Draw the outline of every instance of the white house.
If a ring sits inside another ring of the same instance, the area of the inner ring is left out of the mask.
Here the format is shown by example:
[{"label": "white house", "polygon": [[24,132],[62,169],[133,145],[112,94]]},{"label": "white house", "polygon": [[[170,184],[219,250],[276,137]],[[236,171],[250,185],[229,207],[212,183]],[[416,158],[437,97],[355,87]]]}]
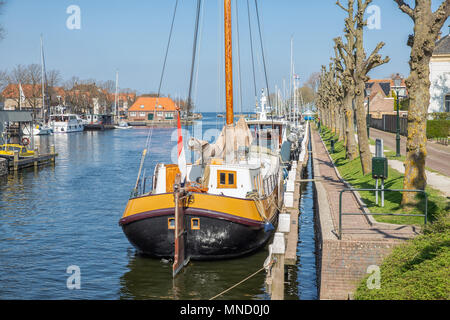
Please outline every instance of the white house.
[{"label": "white house", "polygon": [[430,79],[431,83],[430,92],[430,104],[428,112],[430,113],[439,112],[450,112],[450,34],[438,40],[438,41],[430,63]]}]

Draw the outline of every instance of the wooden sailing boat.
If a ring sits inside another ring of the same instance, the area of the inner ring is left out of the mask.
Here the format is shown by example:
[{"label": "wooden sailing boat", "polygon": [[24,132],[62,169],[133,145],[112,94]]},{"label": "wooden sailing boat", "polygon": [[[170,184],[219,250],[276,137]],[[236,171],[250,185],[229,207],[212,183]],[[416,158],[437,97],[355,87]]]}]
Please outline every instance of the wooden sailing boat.
[{"label": "wooden sailing boat", "polygon": [[[235,125],[233,110],[232,42],[231,27],[231,0],[225,0],[225,25],[226,123],[220,136],[214,145],[194,139],[189,140],[189,147],[200,153],[202,159],[192,164],[187,164],[185,168],[176,164],[160,164],[156,166],[151,191],[138,190],[141,184],[139,178],[132,196],[127,205],[120,224],[129,241],[141,252],[147,255],[160,258],[175,258],[173,269],[175,275],[190,259],[197,260],[211,260],[239,257],[256,251],[266,244],[272,235],[276,225],[278,212],[281,207],[284,181],[279,154],[258,144],[254,145],[252,134],[243,117]],[[182,179],[181,172],[185,172],[186,180],[184,184]],[[180,124],[180,114],[177,120]],[[278,142],[278,137],[273,138]]]}]

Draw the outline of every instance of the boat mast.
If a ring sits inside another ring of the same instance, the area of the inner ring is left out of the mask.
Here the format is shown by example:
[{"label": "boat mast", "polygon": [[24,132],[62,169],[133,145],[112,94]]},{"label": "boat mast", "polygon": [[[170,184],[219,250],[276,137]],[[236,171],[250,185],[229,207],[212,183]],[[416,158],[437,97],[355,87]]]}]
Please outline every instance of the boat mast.
[{"label": "boat mast", "polygon": [[232,22],[231,17],[232,13],[231,8],[231,0],[224,0],[224,20],[225,42],[225,77],[226,107],[226,121],[227,125],[231,125],[234,123],[233,102],[233,80],[232,57]]},{"label": "boat mast", "polygon": [[114,105],[115,103],[114,109],[115,117],[115,121],[118,125],[119,121],[118,106],[118,89],[119,73],[120,72],[116,71],[116,83],[115,96],[115,100]]},{"label": "boat mast", "polygon": [[45,82],[44,71],[45,73],[44,66],[44,62],[43,43],[43,37],[42,34],[40,38],[41,44],[41,78],[42,96],[42,101],[41,116],[45,123],[44,115],[45,101],[45,90],[44,85],[45,87]]}]

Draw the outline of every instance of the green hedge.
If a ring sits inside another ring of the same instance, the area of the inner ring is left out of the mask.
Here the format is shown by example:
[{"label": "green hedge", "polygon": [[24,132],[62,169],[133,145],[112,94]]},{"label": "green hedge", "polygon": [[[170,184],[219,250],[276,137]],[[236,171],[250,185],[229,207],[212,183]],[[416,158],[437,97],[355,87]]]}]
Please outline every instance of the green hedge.
[{"label": "green hedge", "polygon": [[447,138],[450,134],[450,120],[428,120],[427,123],[427,137],[428,139],[439,138]]}]

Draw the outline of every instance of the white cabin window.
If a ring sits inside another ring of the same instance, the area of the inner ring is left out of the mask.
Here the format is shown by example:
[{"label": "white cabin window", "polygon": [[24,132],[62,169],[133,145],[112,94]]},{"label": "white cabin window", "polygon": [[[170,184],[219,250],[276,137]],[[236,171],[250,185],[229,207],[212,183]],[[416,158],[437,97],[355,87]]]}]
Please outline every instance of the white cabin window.
[{"label": "white cabin window", "polygon": [[146,115],[146,113],[145,112],[141,112],[140,115],[140,117],[145,117]]},{"label": "white cabin window", "polygon": [[130,116],[135,117],[136,116],[136,112],[132,112],[131,111]]}]

